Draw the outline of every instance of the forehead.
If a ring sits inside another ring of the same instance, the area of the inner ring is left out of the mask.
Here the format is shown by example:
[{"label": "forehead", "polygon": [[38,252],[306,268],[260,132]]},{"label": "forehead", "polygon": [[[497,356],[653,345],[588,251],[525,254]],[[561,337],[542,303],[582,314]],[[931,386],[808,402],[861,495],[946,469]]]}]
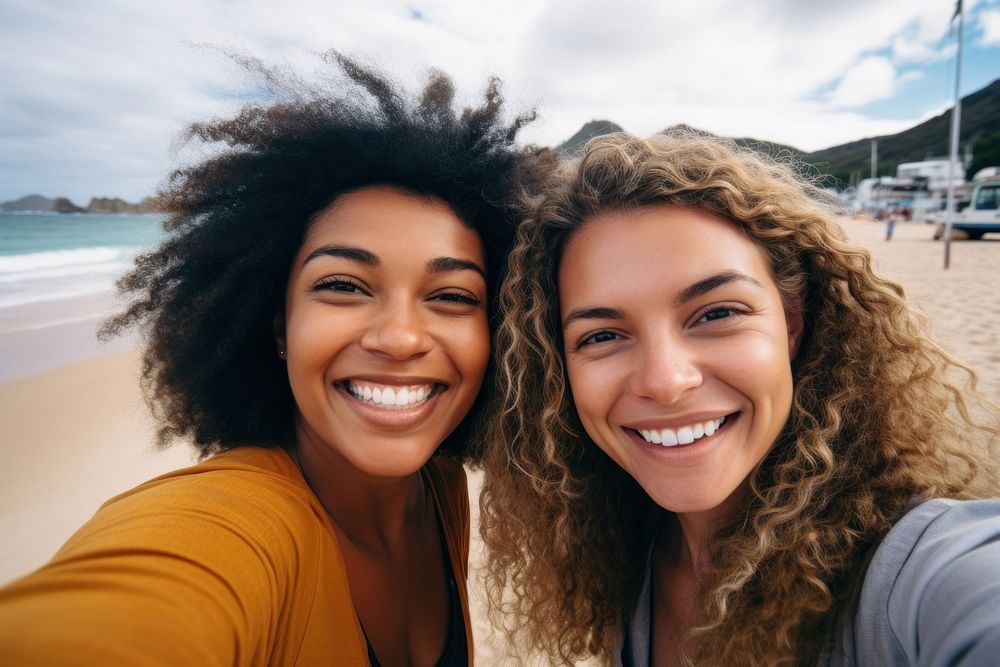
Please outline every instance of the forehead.
[{"label": "forehead", "polygon": [[314,248],[333,243],[339,243],[362,247],[377,254],[399,252],[414,256],[457,256],[482,262],[482,246],[478,234],[463,221],[446,202],[434,197],[413,194],[392,186],[369,186],[340,195],[331,205],[317,215],[307,230],[299,255],[303,256]]},{"label": "forehead", "polygon": [[670,205],[650,205],[633,209],[604,212],[586,218],[580,228],[573,232],[566,243],[559,269],[559,287],[564,305],[567,298],[599,298],[636,290],[682,289],[691,283],[724,271],[739,271],[754,277],[763,284],[771,286],[774,282],[763,249],[732,221],[716,213],[693,207]]}]

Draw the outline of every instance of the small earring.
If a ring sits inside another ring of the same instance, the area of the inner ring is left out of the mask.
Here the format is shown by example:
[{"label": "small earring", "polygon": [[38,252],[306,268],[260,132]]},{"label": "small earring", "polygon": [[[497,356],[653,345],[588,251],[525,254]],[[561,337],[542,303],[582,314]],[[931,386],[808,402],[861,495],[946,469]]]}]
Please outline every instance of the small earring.
[{"label": "small earring", "polygon": [[278,355],[280,359],[285,360],[287,356],[287,354],[286,350],[282,348],[278,350]]}]

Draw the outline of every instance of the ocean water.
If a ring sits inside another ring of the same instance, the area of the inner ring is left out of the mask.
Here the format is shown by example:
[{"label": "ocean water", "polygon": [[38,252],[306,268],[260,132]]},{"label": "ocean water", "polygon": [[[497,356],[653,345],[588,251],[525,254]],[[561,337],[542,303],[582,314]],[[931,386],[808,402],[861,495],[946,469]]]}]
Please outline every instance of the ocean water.
[{"label": "ocean water", "polygon": [[40,214],[0,214],[0,320],[4,319],[5,310],[29,304],[113,291],[115,280],[131,268],[136,254],[154,247],[163,239],[162,215]]}]

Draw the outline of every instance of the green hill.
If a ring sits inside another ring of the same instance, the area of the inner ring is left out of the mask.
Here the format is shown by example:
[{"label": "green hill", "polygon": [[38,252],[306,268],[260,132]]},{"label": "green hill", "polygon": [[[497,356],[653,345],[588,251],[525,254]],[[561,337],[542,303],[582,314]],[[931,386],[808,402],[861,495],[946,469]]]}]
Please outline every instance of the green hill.
[{"label": "green hill", "polygon": [[611,121],[603,120],[592,120],[587,123],[571,137],[554,149],[560,154],[567,156],[572,156],[580,152],[587,141],[596,136],[622,131],[622,127]]},{"label": "green hill", "polygon": [[[775,142],[760,140],[750,137],[737,137],[732,139],[736,144],[761,152],[778,159],[801,159],[802,151],[791,146]],[[683,124],[679,124],[666,128],[661,132],[665,134],[675,132],[688,132],[712,137],[712,133]]]},{"label": "green hill", "polygon": [[[748,146],[778,158],[804,162],[813,165],[817,173],[827,175],[831,185],[847,186],[852,180],[852,176],[863,178],[870,174],[871,140],[878,139],[878,175],[895,175],[898,164],[948,155],[951,117],[952,113],[951,109],[920,124],[897,134],[866,138],[808,153],[787,145],[745,137],[734,139],[738,144]],[[963,98],[960,146],[963,153],[967,150],[972,152],[973,160],[968,170],[967,178],[985,166],[1000,165],[1000,78],[987,86]],[[555,150],[569,156],[577,153],[589,138],[623,129],[612,121],[601,120],[588,123]],[[684,125],[676,125],[664,131],[681,129],[710,134]]]},{"label": "green hill", "polygon": [[[878,175],[895,175],[897,164],[948,155],[952,109],[905,131],[892,135],[868,138],[801,155],[801,159],[814,165],[822,172],[829,174],[845,185],[850,182],[852,173],[867,177],[870,173],[871,139],[878,139]],[[973,162],[969,170],[969,176],[983,167],[998,163],[1000,156],[1000,78],[984,88],[963,98],[960,134],[960,146],[963,153],[968,147],[973,151]]]}]

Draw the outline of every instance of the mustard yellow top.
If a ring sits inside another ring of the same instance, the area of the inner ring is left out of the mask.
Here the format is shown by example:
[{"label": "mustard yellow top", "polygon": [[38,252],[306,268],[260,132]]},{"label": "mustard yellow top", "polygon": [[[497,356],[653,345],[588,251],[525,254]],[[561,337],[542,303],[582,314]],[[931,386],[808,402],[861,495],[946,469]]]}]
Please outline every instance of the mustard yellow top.
[{"label": "mustard yellow top", "polygon": [[[219,665],[368,665],[366,642],[353,606],[345,566],[327,514],[287,454],[279,449],[244,447],[228,451],[202,463],[158,477],[106,502],[44,567],[0,590],[0,666],[130,665],[210,666]],[[453,461],[436,456],[421,471],[438,510],[463,609],[468,657],[473,653],[466,582],[469,541],[469,507],[464,469]]]}]

